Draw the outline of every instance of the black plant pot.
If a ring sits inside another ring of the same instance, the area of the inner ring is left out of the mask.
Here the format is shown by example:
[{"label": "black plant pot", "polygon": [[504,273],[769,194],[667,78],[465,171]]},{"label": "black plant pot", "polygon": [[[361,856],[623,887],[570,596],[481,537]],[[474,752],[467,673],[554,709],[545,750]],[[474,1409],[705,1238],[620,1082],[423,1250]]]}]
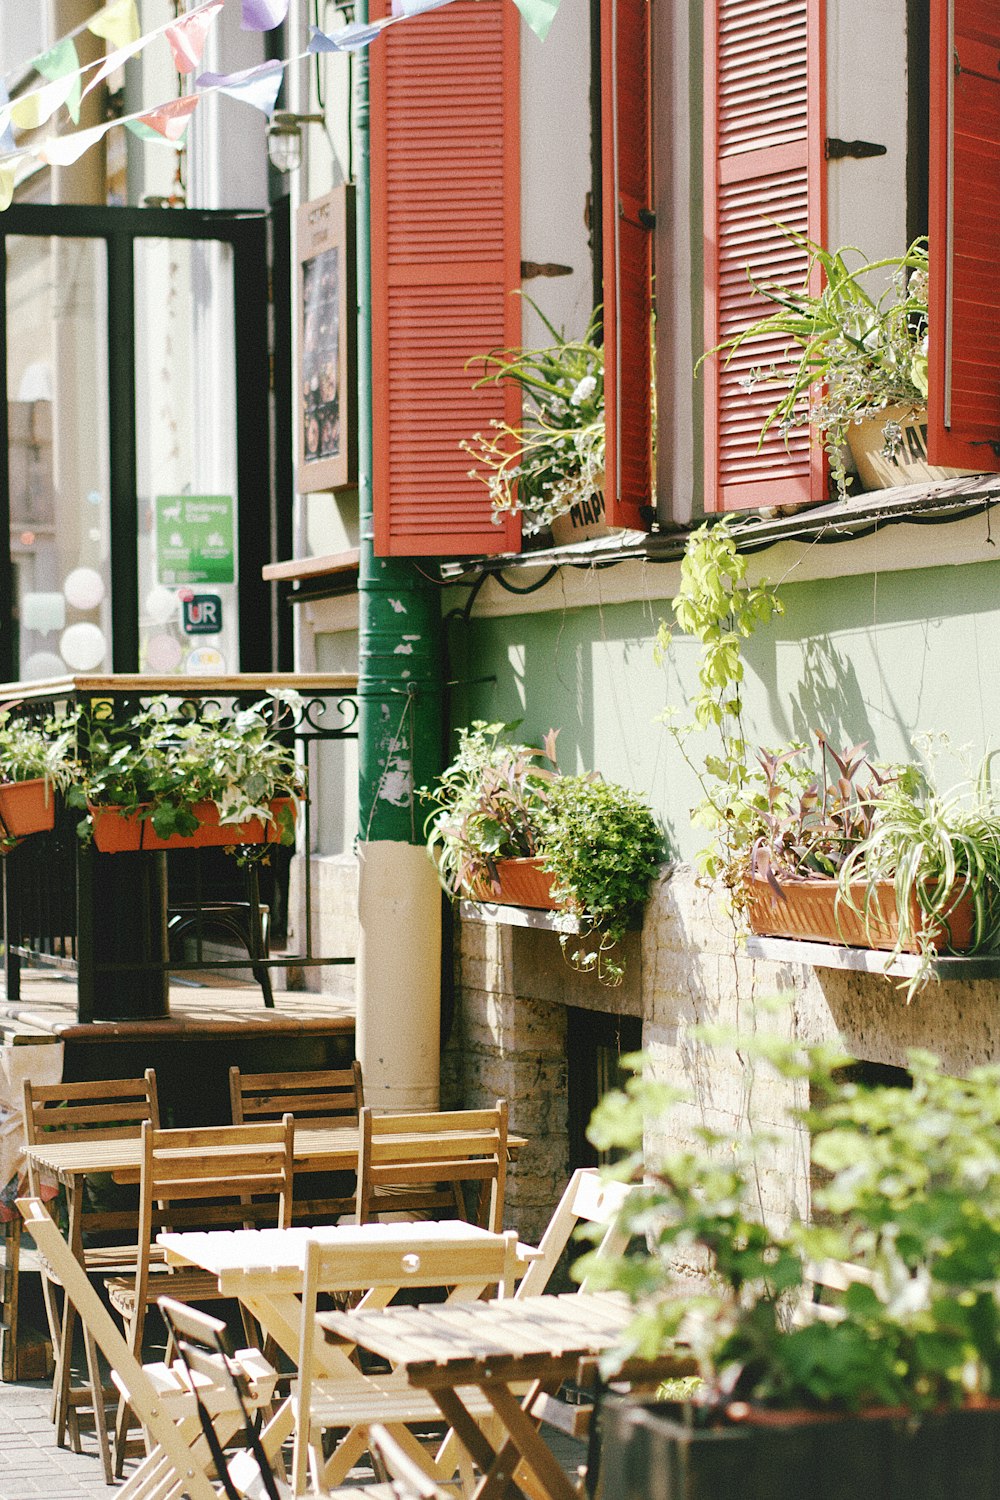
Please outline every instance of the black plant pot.
[{"label": "black plant pot", "polygon": [[846,1417],[835,1421],[802,1419],[777,1428],[744,1424],[713,1429],[697,1429],[684,1421],[684,1408],[673,1403],[646,1404],[610,1396],[601,1409],[600,1485],[602,1500],[793,1500],[990,1500],[1000,1495],[1000,1408],[936,1413],[921,1417]]}]

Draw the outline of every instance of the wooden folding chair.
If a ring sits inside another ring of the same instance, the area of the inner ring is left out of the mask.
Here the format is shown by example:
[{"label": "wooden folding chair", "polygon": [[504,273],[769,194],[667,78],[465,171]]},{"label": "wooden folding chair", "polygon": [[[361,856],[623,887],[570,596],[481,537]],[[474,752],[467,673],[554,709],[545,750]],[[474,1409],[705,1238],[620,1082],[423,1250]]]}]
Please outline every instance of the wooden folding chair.
[{"label": "wooden folding chair", "polygon": [[[503,1296],[512,1294],[518,1267],[515,1231],[477,1241],[447,1240],[447,1228],[440,1244],[421,1244],[418,1254],[403,1236],[383,1242],[360,1241],[355,1245],[311,1239],[307,1244],[302,1298],[298,1364],[299,1376],[294,1396],[295,1434],[292,1479],[296,1496],[306,1493],[307,1466],[316,1488],[339,1482],[369,1446],[371,1421],[380,1416],[393,1427],[397,1443],[404,1445],[414,1462],[425,1463],[427,1458],[404,1424],[410,1421],[440,1421],[440,1413],[429,1397],[389,1378],[317,1381],[317,1295],[366,1289],[359,1307],[386,1307],[400,1288],[448,1288],[449,1300],[473,1300],[495,1285]],[[322,1438],[324,1431],[337,1427],[349,1429],[330,1460],[324,1459]]]},{"label": "wooden folding chair", "polygon": [[477,1184],[477,1206],[473,1218],[495,1233],[502,1229],[507,1165],[508,1105],[503,1098],[491,1109],[411,1114],[375,1114],[366,1106],[361,1111],[356,1214],[359,1225],[388,1214],[469,1218],[462,1188],[464,1183]]},{"label": "wooden folding chair", "polygon": [[[24,1087],[24,1121],[28,1147],[44,1141],[49,1144],[79,1139],[82,1134],[107,1138],[129,1138],[139,1136],[143,1123],[159,1126],[158,1096],[154,1070],[149,1068],[141,1078],[37,1086],[26,1080]],[[95,1351],[84,1330],[88,1380],[75,1388],[71,1383],[71,1353],[75,1320],[72,1304],[60,1310],[56,1289],[61,1285],[57,1276],[43,1266],[42,1289],[54,1355],[53,1409],[57,1446],[64,1446],[68,1427],[73,1450],[80,1452],[80,1412],[91,1409],[107,1483],[112,1481],[111,1459],[104,1413],[104,1394],[113,1399],[114,1393],[103,1391]],[[78,1237],[73,1249],[88,1271],[97,1274],[133,1272],[137,1264],[136,1211],[82,1208],[76,1226]],[[32,1194],[41,1195],[38,1169],[29,1161],[28,1180]],[[95,1237],[106,1239],[114,1236],[116,1243],[94,1243]],[[129,1243],[117,1243],[125,1233]]]},{"label": "wooden folding chair", "polygon": [[[298,1122],[317,1127],[356,1124],[364,1102],[361,1063],[355,1060],[349,1069],[290,1073],[243,1074],[237,1066],[230,1067],[229,1079],[232,1119],[234,1123],[279,1119],[287,1112]],[[332,1222],[355,1212],[356,1184],[353,1174],[339,1173],[323,1178],[315,1172],[296,1173],[293,1222],[310,1224]],[[323,1188],[342,1188],[336,1193],[319,1191]]]},{"label": "wooden folding chair", "polygon": [[[242,1350],[222,1362],[201,1362],[194,1377],[182,1360],[143,1367],[135,1357],[70,1248],[39,1198],[20,1199],[17,1205],[40,1252],[65,1290],[67,1303],[73,1305],[92,1342],[104,1353],[116,1384],[141,1422],[149,1440],[147,1456],[119,1493],[121,1500],[218,1500],[219,1491],[210,1477],[217,1463],[206,1437],[202,1413],[208,1413],[218,1444],[223,1448],[244,1425],[245,1411],[254,1412],[270,1400],[276,1374],[255,1350]],[[197,1324],[217,1340],[221,1325],[188,1309],[178,1309],[188,1330]]]},{"label": "wooden folding chair", "polygon": [[[278,1122],[161,1131],[143,1124],[137,1265],[133,1275],[108,1278],[105,1283],[113,1309],[123,1318],[128,1344],[138,1358],[141,1352],[147,1309],[164,1293],[187,1303],[220,1298],[217,1279],[206,1272],[186,1269],[171,1271],[153,1266],[153,1234],[159,1229],[213,1228],[266,1223],[287,1228],[292,1214],[293,1119],[287,1114]],[[129,1422],[127,1402],[120,1400],[116,1425],[114,1463],[116,1476],[122,1474]]]}]

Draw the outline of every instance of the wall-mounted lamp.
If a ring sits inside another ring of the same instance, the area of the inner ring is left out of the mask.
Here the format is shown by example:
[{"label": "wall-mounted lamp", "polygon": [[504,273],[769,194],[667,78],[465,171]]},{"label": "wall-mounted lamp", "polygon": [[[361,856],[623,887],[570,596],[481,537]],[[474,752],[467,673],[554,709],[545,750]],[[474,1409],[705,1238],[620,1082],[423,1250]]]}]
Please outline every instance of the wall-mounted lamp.
[{"label": "wall-mounted lamp", "polygon": [[270,162],[279,172],[288,173],[297,169],[301,161],[301,125],[306,124],[325,124],[324,116],[318,113],[300,114],[284,111],[276,111],[273,116],[267,132],[267,145]]}]

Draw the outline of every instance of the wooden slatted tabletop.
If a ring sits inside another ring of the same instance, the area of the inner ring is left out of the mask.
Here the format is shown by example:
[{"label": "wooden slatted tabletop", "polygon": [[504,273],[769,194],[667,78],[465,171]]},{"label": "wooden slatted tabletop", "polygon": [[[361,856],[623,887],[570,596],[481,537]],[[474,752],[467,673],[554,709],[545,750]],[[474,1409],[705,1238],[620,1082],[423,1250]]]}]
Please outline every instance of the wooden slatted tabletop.
[{"label": "wooden slatted tabletop", "polygon": [[628,1300],[618,1295],[570,1293],[491,1302],[393,1307],[379,1312],[320,1313],[319,1322],[330,1341],[358,1344],[405,1369],[409,1384],[427,1389],[488,1380],[515,1381],[553,1373],[556,1366],[572,1375],[581,1359],[599,1355],[617,1343],[634,1314]]},{"label": "wooden slatted tabletop", "polygon": [[[138,1182],[142,1143],[137,1139],[81,1139],[77,1141],[65,1141],[48,1144],[43,1140],[28,1148],[28,1154],[38,1165],[64,1183],[92,1174],[108,1174],[121,1183]],[[358,1126],[317,1127],[302,1123],[295,1127],[294,1159],[295,1169],[302,1172],[352,1170],[357,1165],[359,1134]],[[447,1141],[453,1150],[454,1134],[438,1138],[432,1133],[421,1132],[419,1138],[427,1160],[434,1158],[439,1141]],[[522,1136],[508,1136],[508,1157],[514,1161],[527,1142]],[[384,1141],[413,1141],[413,1135],[383,1136]],[[199,1154],[197,1148],[176,1147],[176,1155]],[[235,1145],[224,1149],[238,1158],[240,1147]],[[475,1150],[472,1140],[470,1154]]]}]

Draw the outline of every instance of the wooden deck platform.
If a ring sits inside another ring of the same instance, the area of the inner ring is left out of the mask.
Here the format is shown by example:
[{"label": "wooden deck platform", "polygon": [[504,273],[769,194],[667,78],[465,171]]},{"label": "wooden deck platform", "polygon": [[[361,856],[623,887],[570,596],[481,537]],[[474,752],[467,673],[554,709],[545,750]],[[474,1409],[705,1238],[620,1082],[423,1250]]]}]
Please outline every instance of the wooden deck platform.
[{"label": "wooden deck platform", "polygon": [[265,1009],[258,984],[224,980],[216,972],[202,982],[193,974],[170,986],[170,1016],[159,1019],[125,1019],[82,1024],[78,1021],[75,980],[53,972],[24,970],[22,974],[20,1001],[10,1004],[0,993],[0,1030],[4,1043],[18,1045],[58,1040],[79,1044],[162,1039],[215,1041],[230,1038],[319,1038],[352,1033],[355,1022],[354,998],[300,991],[275,991],[275,1009]]}]

